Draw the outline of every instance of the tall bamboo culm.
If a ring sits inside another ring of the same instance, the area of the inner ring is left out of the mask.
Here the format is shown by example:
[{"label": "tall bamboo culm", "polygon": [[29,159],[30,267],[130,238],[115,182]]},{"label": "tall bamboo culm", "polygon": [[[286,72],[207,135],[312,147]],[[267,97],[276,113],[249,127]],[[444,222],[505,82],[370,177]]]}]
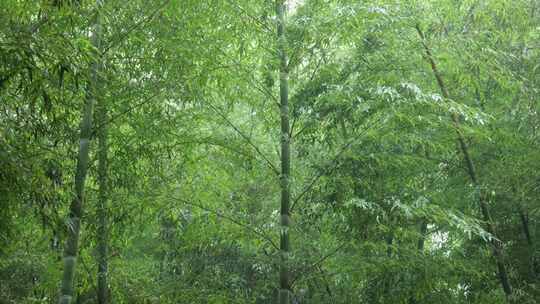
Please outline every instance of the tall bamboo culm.
[{"label": "tall bamboo culm", "polygon": [[285,20],[286,8],[284,0],[276,0],[277,30],[277,42],[280,66],[279,67],[280,108],[281,128],[281,174],[280,178],[281,198],[280,225],[280,273],[279,304],[289,304],[291,297],[291,289],[289,263],[290,245],[289,233],[291,224],[290,211],[290,134],[288,88],[288,61],[286,47],[287,49],[285,34]]},{"label": "tall bamboo culm", "polygon": [[[64,250],[63,263],[63,274],[58,304],[71,304],[74,296],[74,285],[81,221],[85,196],[85,183],[87,174],[89,154],[93,121],[92,123],[93,108],[97,94],[96,90],[98,79],[98,71],[100,63],[100,59],[96,57],[92,64],[90,72],[91,76],[87,86],[85,102],[82,113],[82,117],[80,125],[80,134],[78,155],[75,176],[75,196],[70,205],[69,213],[67,223],[67,238]],[[93,47],[98,51],[100,48],[100,42],[101,28],[98,14],[97,13],[91,38]],[[101,2],[97,0],[97,9],[100,10]]]},{"label": "tall bamboo culm", "polygon": [[[490,241],[494,259],[497,267],[499,280],[508,302],[511,302],[512,289],[506,268],[503,258],[503,251],[502,244],[497,240],[497,236],[491,215],[488,206],[487,195],[482,187],[477,174],[473,160],[470,154],[469,149],[461,128],[458,116],[452,112],[451,117],[456,132],[460,150],[463,155],[464,160],[471,183],[477,189],[479,206],[483,219],[486,224],[486,230],[496,238]],[[430,49],[427,43],[423,32],[417,23],[416,29],[425,52],[425,58],[429,63],[442,95],[446,100],[450,100],[450,95]]]}]

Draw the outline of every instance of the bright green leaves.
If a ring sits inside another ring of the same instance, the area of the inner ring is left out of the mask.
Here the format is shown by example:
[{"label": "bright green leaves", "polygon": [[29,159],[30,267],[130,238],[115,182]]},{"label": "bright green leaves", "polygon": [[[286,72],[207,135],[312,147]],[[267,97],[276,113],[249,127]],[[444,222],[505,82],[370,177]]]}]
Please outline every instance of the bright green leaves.
[{"label": "bright green leaves", "polygon": [[[449,114],[456,114],[465,142],[469,145],[493,216],[519,302],[533,301],[537,286],[530,273],[536,256],[522,228],[527,223],[531,242],[537,243],[539,149],[538,145],[539,25],[535,1],[334,1],[304,0],[287,17],[290,88],[293,224],[289,231],[295,252],[289,258],[296,297],[310,303],[487,303],[502,302],[487,244],[492,239],[478,220],[478,192],[468,181]],[[278,63],[276,56],[274,1],[105,1],[102,9],[105,53],[100,96],[110,105],[111,250],[111,286],[114,303],[150,301],[164,303],[270,303],[273,299],[278,275],[279,201],[279,176],[275,173],[279,158]],[[89,78],[88,66],[99,54],[88,39],[96,8],[84,0],[75,8],[8,1],[0,5],[0,100],[0,182],[2,243],[10,259],[0,259],[0,273],[16,276],[0,293],[19,303],[34,290],[42,299],[56,295],[58,249],[46,240],[64,236],[55,234],[70,202],[79,110]],[[82,242],[79,272],[81,300],[93,289],[93,240],[89,232]],[[442,98],[414,26],[420,24],[452,99]],[[95,154],[91,154],[85,231],[95,230]],[[32,274],[40,274],[36,284],[30,284]]]}]

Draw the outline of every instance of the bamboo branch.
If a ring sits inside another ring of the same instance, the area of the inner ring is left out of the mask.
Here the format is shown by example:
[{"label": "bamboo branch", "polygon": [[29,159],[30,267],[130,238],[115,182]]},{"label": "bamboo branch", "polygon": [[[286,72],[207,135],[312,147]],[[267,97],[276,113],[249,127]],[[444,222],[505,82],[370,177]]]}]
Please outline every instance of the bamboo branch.
[{"label": "bamboo branch", "polygon": [[328,167],[320,171],[308,184],[301,192],[297,197],[293,199],[293,203],[291,207],[291,211],[292,211],[301,198],[307,194],[311,190],[318,180],[326,174],[332,173],[337,167],[340,163],[339,158],[354,144],[360,141],[359,138],[374,126],[378,124],[377,123],[381,118],[379,117],[377,121],[376,121],[366,128],[359,134],[342,146],[336,155],[332,159]]},{"label": "bamboo branch", "polygon": [[172,199],[180,202],[183,204],[195,207],[211,213],[219,217],[227,220],[237,225],[245,228],[249,230],[256,235],[269,242],[275,249],[279,250],[279,247],[270,237],[254,228],[250,227],[249,224],[243,223],[229,216],[224,214],[221,212],[190,201],[178,198],[172,198]]},{"label": "bamboo branch", "polygon": [[292,279],[291,285],[295,285],[293,284],[299,279],[301,275],[308,274],[318,269],[324,261],[338,253],[343,247],[349,243],[348,241],[344,241],[339,245],[328,253],[323,256],[318,260],[310,265],[304,269],[304,271],[295,275],[295,278]]},{"label": "bamboo branch", "polygon": [[261,151],[257,145],[255,145],[251,139],[235,125],[229,120],[227,116],[220,111],[210,102],[207,102],[208,106],[217,114],[236,132],[255,150],[257,154],[259,154],[276,175],[279,175],[279,171],[268,157]]},{"label": "bamboo branch", "polygon": [[119,38],[110,42],[109,45],[102,50],[101,55],[105,55],[108,51],[119,43],[128,38],[131,33],[136,29],[145,23],[151,21],[165,6],[169,4],[170,0],[166,0],[165,2],[156,9],[149,15],[147,17],[131,26],[125,33],[121,34],[120,34]]}]

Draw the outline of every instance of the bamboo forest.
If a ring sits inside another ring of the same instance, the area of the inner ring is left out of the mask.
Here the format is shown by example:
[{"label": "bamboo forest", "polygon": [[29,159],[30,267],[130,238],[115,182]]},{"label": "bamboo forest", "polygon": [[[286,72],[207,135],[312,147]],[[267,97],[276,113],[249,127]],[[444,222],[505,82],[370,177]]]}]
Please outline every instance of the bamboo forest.
[{"label": "bamboo forest", "polygon": [[0,0],[0,304],[56,303],[61,304],[227,304],[540,304],[540,0]]}]

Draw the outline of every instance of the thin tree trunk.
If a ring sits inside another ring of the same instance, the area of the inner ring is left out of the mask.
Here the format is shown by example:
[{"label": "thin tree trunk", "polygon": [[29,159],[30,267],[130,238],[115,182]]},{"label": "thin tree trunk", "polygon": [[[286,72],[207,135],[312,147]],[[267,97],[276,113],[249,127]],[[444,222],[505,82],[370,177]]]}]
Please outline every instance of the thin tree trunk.
[{"label": "thin tree trunk", "polygon": [[522,204],[520,200],[522,196],[518,195],[517,191],[515,187],[512,187],[512,192],[514,197],[515,197],[519,200],[516,204],[517,213],[518,213],[521,225],[522,230],[526,240],[528,247],[531,248],[533,247],[533,240],[530,232],[529,225],[529,219],[528,212],[524,209]]},{"label": "thin tree trunk", "polygon": [[280,184],[281,188],[280,247],[280,279],[279,304],[290,304],[291,287],[288,261],[290,253],[290,247],[289,232],[291,223],[290,216],[290,133],[289,116],[288,93],[288,61],[286,49],[285,26],[285,17],[286,9],[284,0],[276,0],[277,30],[278,49],[280,64],[279,70],[280,78],[280,105],[281,127],[281,171]]},{"label": "thin tree trunk", "polygon": [[[486,223],[486,230],[496,238],[495,228],[488,207],[487,196],[482,189],[467,145],[460,126],[458,117],[456,113],[452,113],[451,118],[455,128],[461,152],[462,152],[467,169],[468,174],[472,183],[479,193],[479,204],[483,219]],[[503,249],[500,242],[494,238],[491,242],[492,252],[496,262],[498,270],[498,276],[504,292],[508,299],[512,293],[512,289],[503,259]],[[416,25],[416,29],[420,38],[425,51],[426,59],[430,63],[432,71],[435,77],[442,94],[445,99],[449,99],[450,96],[435,62],[430,49],[426,43],[424,35],[418,24]]]},{"label": "thin tree trunk", "polygon": [[325,274],[325,270],[321,267],[323,266],[317,266],[317,267],[322,275],[323,275],[323,278],[325,289],[327,293],[330,298],[330,300],[333,296],[333,294],[326,276]]},{"label": "thin tree trunk", "polygon": [[98,266],[97,281],[97,291],[98,304],[106,304],[108,301],[108,290],[107,286],[108,272],[108,263],[107,259],[108,253],[108,216],[107,207],[109,195],[108,182],[108,144],[107,107],[105,98],[98,98],[96,109],[97,115],[97,119],[99,123],[99,129],[97,130],[98,148],[98,182],[99,188],[97,212],[97,262]]},{"label": "thin tree trunk", "polygon": [[[67,238],[65,247],[63,261],[63,274],[59,299],[58,304],[71,304],[74,293],[74,281],[76,266],[80,228],[80,224],[83,211],[85,181],[87,174],[90,144],[92,129],[92,118],[96,92],[95,88],[97,83],[98,62],[97,61],[92,65],[91,78],[87,88],[85,104],[83,109],[80,127],[80,135],[78,157],[75,178],[75,197],[72,201],[70,206],[67,224]],[[99,20],[96,20],[94,31],[92,35],[92,43],[94,47],[99,48],[100,42],[100,27]]]},{"label": "thin tree trunk", "polygon": [[537,272],[538,267],[537,263],[534,258],[535,248],[533,239],[530,231],[529,224],[529,218],[527,212],[523,210],[522,204],[518,203],[518,212],[523,232],[526,240],[529,257],[529,279],[535,282],[538,276],[538,270]]},{"label": "thin tree trunk", "polygon": [[[419,253],[419,254],[423,254],[424,250],[425,239],[427,230],[427,222],[425,219],[421,221],[419,230],[420,234],[420,236],[417,243],[417,249]],[[418,302],[417,301],[415,294],[411,295],[408,301],[409,304],[415,304]]]},{"label": "thin tree trunk", "polygon": [[427,222],[426,220],[422,220],[422,221],[420,224],[420,236],[418,240],[417,247],[418,250],[420,254],[423,253],[424,249],[425,240],[427,229]]}]

